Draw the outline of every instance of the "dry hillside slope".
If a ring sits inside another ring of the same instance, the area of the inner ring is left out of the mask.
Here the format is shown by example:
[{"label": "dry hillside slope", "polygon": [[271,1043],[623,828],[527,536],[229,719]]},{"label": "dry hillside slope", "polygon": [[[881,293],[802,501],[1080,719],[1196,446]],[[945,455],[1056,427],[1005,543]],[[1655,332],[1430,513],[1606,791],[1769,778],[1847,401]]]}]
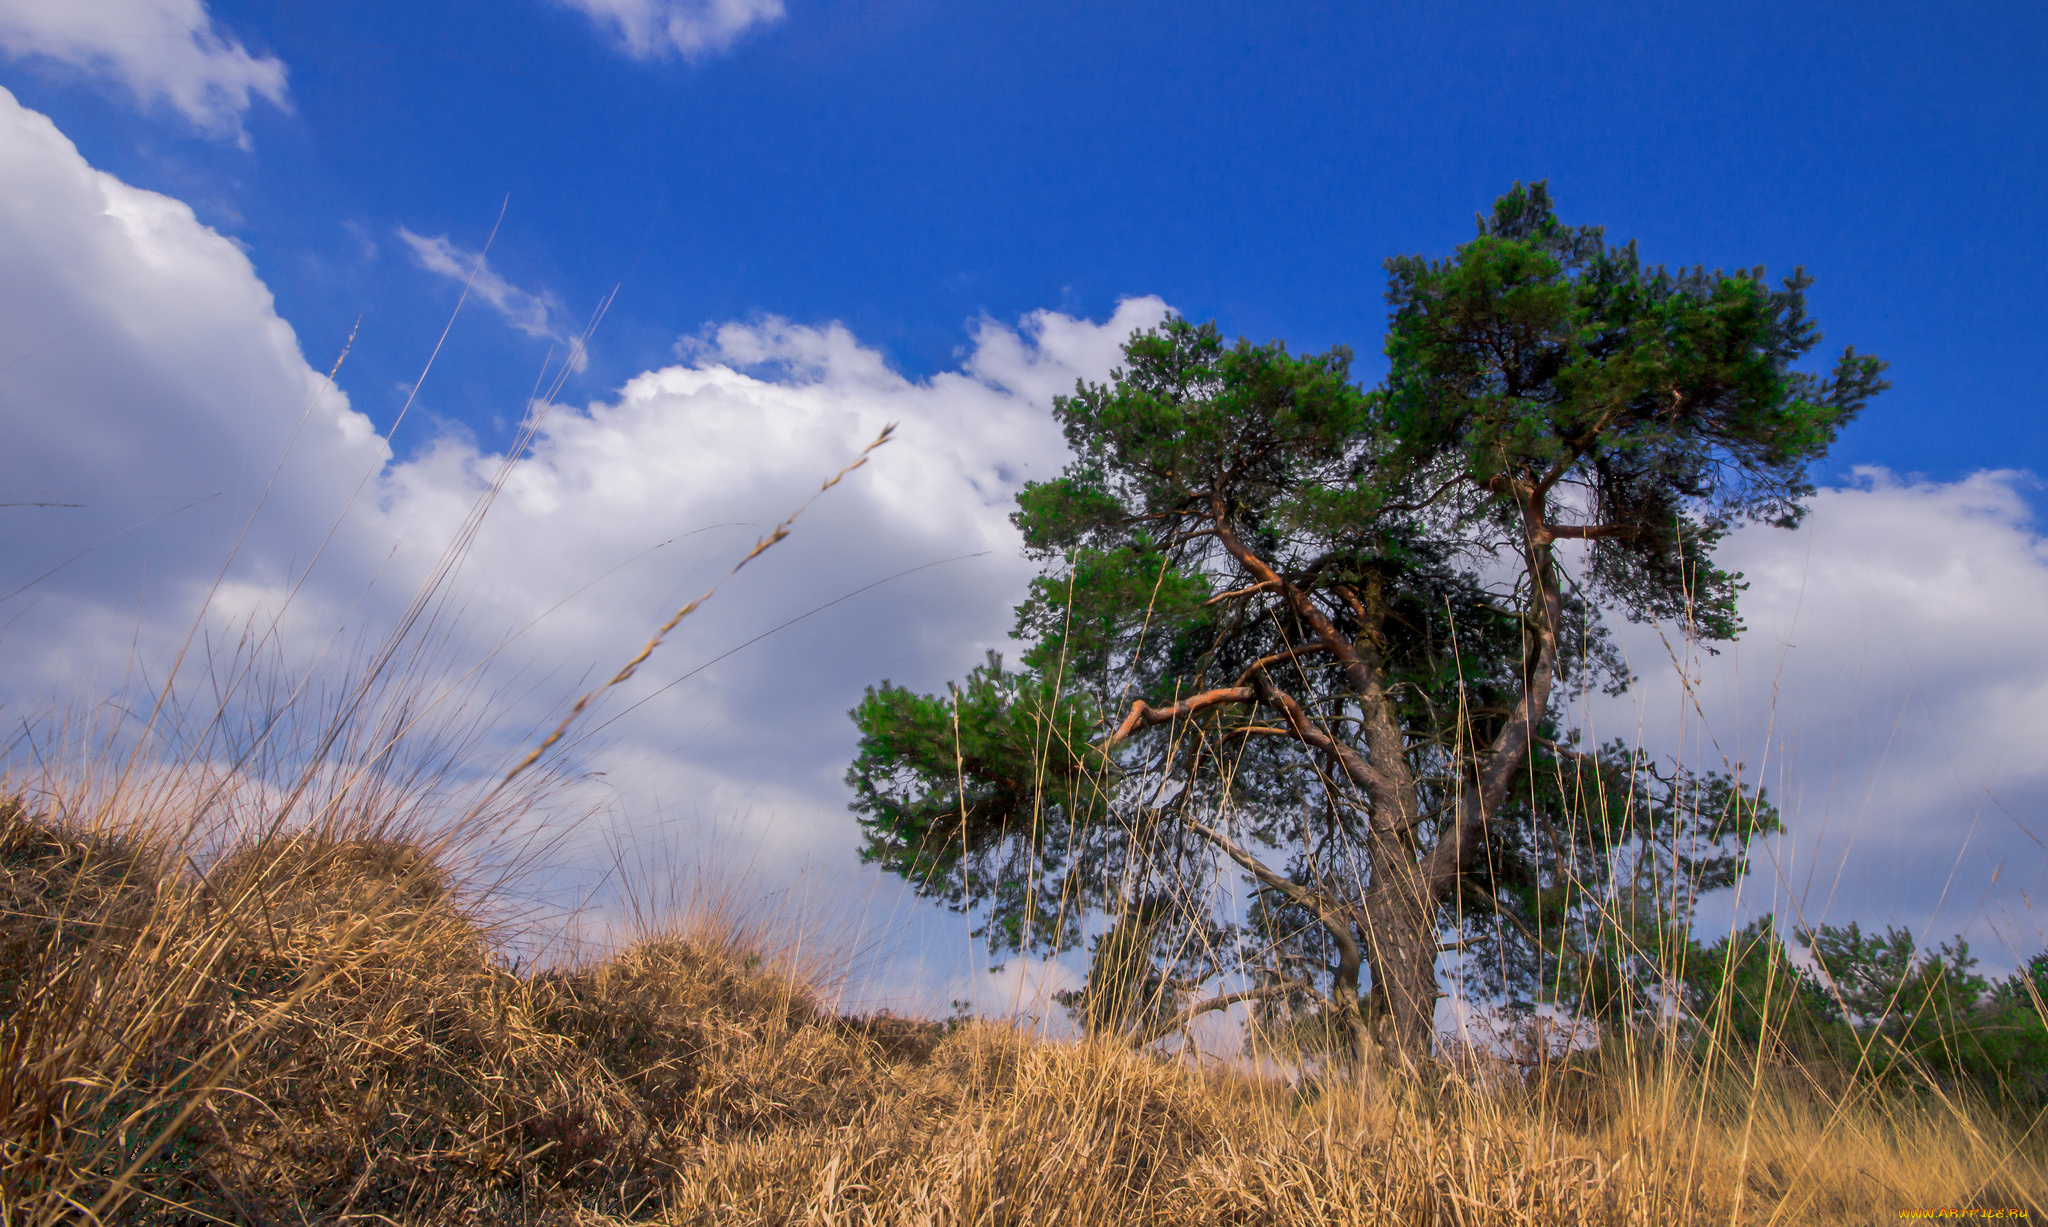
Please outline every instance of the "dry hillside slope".
[{"label": "dry hillside slope", "polygon": [[1439,1070],[1427,1094],[1393,1078],[1317,1093],[1108,1046],[1038,1041],[1005,1026],[840,1016],[780,969],[709,926],[682,927],[585,966],[526,974],[507,969],[463,898],[419,847],[334,834],[255,840],[215,860],[204,874],[163,840],[78,829],[9,802],[0,812],[0,1211],[4,1222],[976,1224],[1889,1222],[1914,1207],[2044,1207],[2042,1149],[1984,1115],[1915,1100],[1803,1091],[1795,1070],[1753,1066],[1705,1081],[1669,1063],[1631,1071],[1548,1070],[1526,1077],[1472,1062]]}]

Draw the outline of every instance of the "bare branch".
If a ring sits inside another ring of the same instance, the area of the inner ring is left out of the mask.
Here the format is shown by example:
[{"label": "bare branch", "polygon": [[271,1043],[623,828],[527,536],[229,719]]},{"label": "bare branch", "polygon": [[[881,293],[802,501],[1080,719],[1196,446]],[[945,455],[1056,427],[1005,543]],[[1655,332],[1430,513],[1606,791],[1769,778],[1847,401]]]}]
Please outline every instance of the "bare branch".
[{"label": "bare branch", "polygon": [[1447,480],[1426,498],[1417,503],[1386,503],[1379,509],[1383,512],[1393,511],[1401,512],[1422,510],[1433,504],[1446,493],[1465,479],[1462,473]]},{"label": "bare branch", "polygon": [[1289,879],[1273,870],[1224,834],[1189,816],[1182,819],[1184,825],[1212,843],[1264,885],[1311,912],[1331,935],[1345,961],[1355,965],[1359,956],[1357,941],[1343,912],[1332,906],[1322,894]]},{"label": "bare branch", "polygon": [[1291,647],[1285,651],[1260,658],[1244,669],[1237,680],[1237,685],[1245,685],[1258,673],[1265,670],[1268,666],[1296,658],[1303,653],[1323,651],[1327,650],[1326,645],[1319,643]]},{"label": "bare branch", "polygon": [[1373,621],[1356,592],[1350,585],[1340,584],[1332,586],[1358,619],[1362,627],[1371,626]]},{"label": "bare branch", "polygon": [[1213,605],[1228,599],[1247,595],[1275,588],[1279,585],[1277,580],[1265,580],[1256,584],[1218,594],[1203,603],[1203,607]]},{"label": "bare branch", "polygon": [[1385,787],[1385,782],[1379,771],[1355,750],[1314,725],[1298,702],[1281,690],[1262,672],[1256,678],[1261,700],[1268,705],[1280,711],[1293,735],[1303,743],[1328,755],[1343,773],[1360,787],[1369,791]]},{"label": "bare branch", "polygon": [[1611,538],[1609,537],[1632,537],[1638,535],[1639,529],[1626,525],[1552,525],[1546,527],[1543,535],[1551,540]]},{"label": "bare branch", "polygon": [[1219,505],[1216,532],[1219,540],[1238,562],[1259,577],[1263,584],[1271,585],[1285,596],[1290,606],[1315,632],[1319,641],[1340,660],[1354,688],[1361,696],[1377,692],[1376,679],[1352,646],[1336,629],[1327,616],[1297,587],[1288,583],[1264,560],[1243,545],[1223,523]]},{"label": "bare branch", "polygon": [[1263,999],[1311,988],[1311,981],[1305,978],[1221,995],[1190,1005],[1166,1022],[1155,1024],[1141,1032],[1136,1042],[1141,1047],[1186,1028],[1196,1018],[1205,1013],[1221,1010],[1245,1001]]},{"label": "bare branch", "polygon": [[1107,749],[1124,740],[1141,727],[1149,727],[1184,717],[1193,716],[1214,707],[1237,703],[1252,703],[1257,701],[1257,692],[1250,687],[1240,686],[1210,690],[1164,708],[1154,708],[1141,699],[1135,700],[1125,720],[1102,746]]}]

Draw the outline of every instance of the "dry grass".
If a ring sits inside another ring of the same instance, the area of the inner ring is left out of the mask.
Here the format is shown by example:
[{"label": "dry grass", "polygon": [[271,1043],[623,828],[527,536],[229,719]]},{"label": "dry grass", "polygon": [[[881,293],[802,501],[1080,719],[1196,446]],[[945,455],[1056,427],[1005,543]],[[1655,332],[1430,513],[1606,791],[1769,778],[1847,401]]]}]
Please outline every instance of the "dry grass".
[{"label": "dry grass", "polygon": [[1241,1072],[1206,1070],[1104,1044],[1043,1042],[1004,1026],[836,1016],[803,984],[714,925],[687,927],[573,968],[521,974],[504,967],[475,908],[429,852],[405,842],[340,833],[254,836],[214,859],[206,872],[147,832],[99,833],[9,804],[0,813],[0,1119],[0,1219],[6,1222],[967,1224],[1879,1222],[1914,1207],[2018,1207],[2043,1214],[2044,1148],[1986,1112],[1852,1087],[1822,1094],[1788,1068],[1752,1064],[1704,1081],[1668,1057],[1604,1069],[1550,1067],[1531,1077],[1481,1057],[1433,1070],[1427,1084],[1383,1074],[1312,1093]]}]

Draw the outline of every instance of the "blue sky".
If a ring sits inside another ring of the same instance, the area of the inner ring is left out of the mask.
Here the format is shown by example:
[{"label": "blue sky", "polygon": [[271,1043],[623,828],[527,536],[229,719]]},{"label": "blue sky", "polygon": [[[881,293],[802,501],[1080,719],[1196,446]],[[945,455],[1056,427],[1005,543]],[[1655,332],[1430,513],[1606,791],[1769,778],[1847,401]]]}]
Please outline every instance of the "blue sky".
[{"label": "blue sky", "polygon": [[[475,250],[510,199],[491,262],[511,284],[552,297],[565,332],[621,283],[582,387],[594,393],[668,360],[677,335],[766,312],[809,323],[841,321],[911,376],[953,366],[971,320],[1050,308],[1099,317],[1125,295],[1152,294],[1230,331],[1310,349],[1348,343],[1369,379],[1380,367],[1382,260],[1396,252],[1443,252],[1469,234],[1471,216],[1515,179],[1548,179],[1568,219],[1603,224],[1659,261],[1810,270],[1829,345],[1852,344],[1890,360],[1895,387],[1843,441],[1838,458],[1950,478],[1986,464],[2048,469],[2039,321],[2048,315],[2048,235],[2032,215],[2048,191],[2048,12],[2030,4],[1901,5],[1099,4],[806,3],[744,29],[723,52],[626,54],[616,30],[561,2],[212,6],[220,29],[289,69],[289,112],[259,100],[246,114],[247,151],[133,107],[117,85],[22,61],[7,66],[10,88],[55,119],[97,166],[193,203],[203,220],[244,242],[314,359],[335,352],[359,312],[366,323],[348,382],[359,410],[388,421],[455,292],[422,273],[395,235],[400,227]],[[489,437],[530,384],[546,346],[483,314],[458,326],[432,406]]]},{"label": "blue sky", "polygon": [[[1602,224],[1658,262],[1809,271],[1828,355],[1846,343],[1889,360],[1893,386],[1840,441],[1806,532],[1737,534],[1727,548],[1751,577],[1750,637],[1693,670],[1698,721],[1652,627],[1624,635],[1645,680],[1628,704],[1586,711],[1589,726],[1766,774],[1795,831],[1751,901],[1945,934],[1966,928],[1987,952],[2048,942],[2030,899],[2048,889],[2048,654],[2039,634],[2048,560],[2038,521],[2048,463],[2048,232],[2034,215],[2048,190],[2048,11],[2037,5],[1111,5],[743,0],[502,0],[498,3],[305,5],[229,0],[0,0],[0,415],[11,441],[0,482],[20,502],[0,539],[0,701],[16,711],[160,678],[187,629],[265,618],[293,628],[292,665],[321,670],[398,614],[495,471],[510,475],[451,597],[453,654],[499,645],[490,700],[506,745],[547,724],[584,677],[611,666],[888,420],[901,438],[709,607],[621,694],[584,766],[607,773],[596,807],[621,831],[741,829],[758,872],[902,932],[872,994],[913,1008],[990,995],[959,926],[858,870],[841,777],[854,740],[844,711],[881,677],[933,689],[1001,646],[1030,571],[1004,518],[1017,483],[1063,463],[1049,398],[1112,369],[1121,338],[1172,310],[1303,351],[1350,344],[1363,380],[1378,378],[1386,256],[1448,253],[1510,182],[1546,179],[1567,221]],[[614,288],[619,289],[530,454],[500,465],[528,395]],[[494,224],[488,261],[402,428],[391,431]],[[823,603],[928,562],[732,657],[720,654]],[[332,393],[318,386],[359,317],[362,328]],[[1013,964],[1009,989],[1067,972]],[[246,527],[223,591],[207,586]]]}]

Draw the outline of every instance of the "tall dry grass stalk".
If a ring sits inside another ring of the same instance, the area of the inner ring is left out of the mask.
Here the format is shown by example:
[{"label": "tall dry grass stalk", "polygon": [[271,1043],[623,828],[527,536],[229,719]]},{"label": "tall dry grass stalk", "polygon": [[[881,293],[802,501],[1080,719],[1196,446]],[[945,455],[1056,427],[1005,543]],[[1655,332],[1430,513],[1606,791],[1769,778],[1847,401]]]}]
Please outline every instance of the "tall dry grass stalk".
[{"label": "tall dry grass stalk", "polygon": [[2039,1215],[2048,1174],[2040,1143],[1987,1110],[1869,1088],[1824,1088],[1768,1061],[1712,1074],[1673,1052],[1521,1064],[1474,1050],[1416,1078],[1289,1081],[1134,1051],[1111,1041],[1054,1042],[989,1022],[943,1024],[835,1014],[817,992],[711,919],[686,922],[575,968],[510,971],[431,858],[405,842],[326,835],[255,836],[232,846],[203,874],[145,832],[100,833],[12,804],[0,812],[0,1053],[5,1055],[0,1221],[238,1223],[1226,1224],[1880,1222],[1913,1207],[2013,1207]]}]

